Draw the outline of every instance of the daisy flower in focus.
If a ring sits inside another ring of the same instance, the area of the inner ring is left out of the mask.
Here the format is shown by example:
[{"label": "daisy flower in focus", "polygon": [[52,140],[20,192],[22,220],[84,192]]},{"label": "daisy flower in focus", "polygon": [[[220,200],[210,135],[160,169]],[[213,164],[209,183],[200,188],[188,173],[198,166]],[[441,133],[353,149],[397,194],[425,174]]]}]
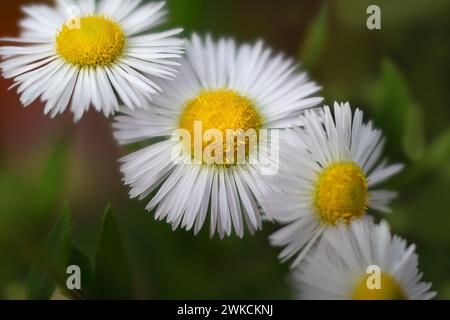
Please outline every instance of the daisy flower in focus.
[{"label": "daisy flower in focus", "polygon": [[268,216],[284,225],[269,238],[274,246],[284,247],[279,257],[284,261],[296,257],[293,262],[293,266],[297,265],[324,233],[365,216],[368,208],[385,212],[389,211],[388,203],[396,196],[395,192],[373,189],[378,185],[397,173],[404,167],[400,164],[388,165],[385,160],[380,162],[384,142],[381,131],[374,129],[372,123],[363,124],[363,113],[357,109],[353,115],[348,103],[339,105],[335,103],[333,116],[329,107],[308,111],[301,117],[302,127],[293,128],[286,134],[281,146],[280,171],[278,175],[271,177],[271,184],[279,187],[282,192],[278,192],[262,204]]},{"label": "daisy flower in focus", "polygon": [[[146,140],[150,145],[122,159],[122,169],[125,183],[131,187],[130,197],[143,199],[151,194],[155,194],[146,209],[150,211],[154,209],[156,218],[171,223],[174,229],[181,227],[198,233],[209,214],[211,237],[217,231],[221,238],[231,234],[233,228],[239,237],[243,236],[246,223],[251,233],[262,227],[258,195],[267,188],[259,178],[260,172],[258,164],[235,162],[236,158],[221,165],[200,160],[193,163],[179,163],[171,159],[171,150],[182,148],[182,142],[170,138],[174,130],[182,129],[195,136],[195,123],[200,123],[204,132],[214,129],[225,135],[226,130],[254,130],[283,128],[297,121],[299,114],[306,109],[318,105],[323,99],[310,96],[318,91],[319,87],[308,79],[307,75],[297,71],[298,67],[293,61],[280,54],[275,55],[260,42],[250,45],[237,46],[234,40],[221,38],[217,43],[207,36],[204,41],[195,34],[186,44],[186,56],[182,60],[178,76],[174,81],[164,81],[161,86],[165,94],[156,97],[148,110],[124,110],[125,114],[117,117],[115,136],[122,145]],[[246,150],[246,158],[253,157],[253,150]],[[208,147],[204,143],[200,148],[200,153]],[[224,142],[223,151],[225,158],[226,147]]]},{"label": "daisy flower in focus", "polygon": [[13,79],[23,105],[27,106],[40,97],[45,104],[45,112],[53,117],[65,111],[69,105],[77,122],[91,106],[108,116],[117,111],[121,102],[130,108],[145,108],[152,97],[161,88],[153,81],[157,78],[170,78],[174,76],[176,61],[182,53],[182,41],[173,37],[183,30],[178,29],[162,32],[149,33],[151,29],[161,24],[165,18],[164,2],[152,2],[143,4],[141,0],[58,0],[53,8],[42,4],[29,5],[22,7],[26,17],[19,23],[22,30],[19,38],[2,38],[2,42],[8,42],[15,45],[0,47],[0,56],[4,59],[0,65],[3,77]]},{"label": "daisy flower in focus", "polygon": [[418,270],[418,259],[414,245],[408,246],[405,240],[395,235],[391,235],[388,224],[383,221],[377,226],[370,217],[353,222],[348,228],[337,228],[330,230],[320,243],[315,252],[306,259],[305,264],[293,271],[293,276],[299,299],[330,300],[350,299],[359,300],[427,300],[433,298],[436,293],[430,291],[431,283],[420,282],[422,275]]}]

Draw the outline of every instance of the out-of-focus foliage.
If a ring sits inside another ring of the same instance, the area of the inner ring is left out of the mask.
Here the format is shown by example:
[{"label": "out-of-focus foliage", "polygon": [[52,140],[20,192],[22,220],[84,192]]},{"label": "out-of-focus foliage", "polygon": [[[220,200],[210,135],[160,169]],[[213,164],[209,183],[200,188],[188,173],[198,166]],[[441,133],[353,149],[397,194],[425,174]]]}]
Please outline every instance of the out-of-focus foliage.
[{"label": "out-of-focus foliage", "polygon": [[326,39],[328,34],[329,20],[328,11],[328,7],[324,4],[320,12],[315,19],[311,24],[307,30],[304,42],[301,51],[300,60],[302,65],[305,69],[309,70],[313,69],[320,59],[322,53],[325,48]]},{"label": "out-of-focus foliage", "polygon": [[[34,261],[28,278],[27,289],[27,299],[49,299],[55,296],[55,290],[68,298],[77,299],[131,299],[133,295],[133,286],[130,272],[116,220],[110,206],[106,207],[95,258],[95,270],[93,270],[89,257],[75,245],[71,236],[71,219],[68,206],[64,205],[62,214],[46,239],[43,247],[36,250],[33,256]],[[81,288],[71,290],[67,289],[68,266],[78,266],[81,272]]]},{"label": "out-of-focus foliage", "polygon": [[399,71],[391,62],[386,60],[382,62],[381,75],[376,85],[372,96],[369,103],[372,107],[372,112],[373,118],[377,126],[383,128],[384,133],[388,138],[386,149],[389,155],[398,159],[403,155],[409,158],[419,156],[423,148],[423,129],[420,122],[419,109],[412,100],[407,85]]},{"label": "out-of-focus foliage", "polygon": [[68,264],[71,254],[72,246],[70,238],[71,230],[69,209],[66,205],[61,216],[45,241],[42,251],[38,252],[34,257],[35,263],[32,267],[28,278],[27,289],[27,299],[50,299],[56,287],[55,282],[64,278],[64,270]]},{"label": "out-of-focus foliage", "polygon": [[112,213],[111,209],[109,205],[105,212],[101,234],[97,250],[95,262],[95,281],[97,290],[96,295],[104,299],[129,299],[133,297],[133,293],[131,275],[119,232],[116,220]]},{"label": "out-of-focus foliage", "polygon": [[[191,31],[231,36],[243,41],[254,41],[261,37],[270,45],[302,60],[302,65],[321,86],[328,105],[336,101],[349,101],[352,106],[364,109],[366,120],[371,119],[386,135],[386,157],[406,164],[405,170],[386,186],[399,191],[399,198],[394,201],[392,214],[384,216],[392,225],[392,230],[416,245],[420,258],[420,266],[426,281],[432,281],[439,298],[450,299],[450,217],[447,202],[450,185],[450,90],[450,45],[447,32],[450,28],[450,2],[445,0],[428,1],[418,0],[376,1],[360,0],[314,1],[168,0],[172,26],[183,26],[187,37]],[[205,229],[196,237],[190,232],[172,231],[168,224],[154,221],[153,214],[145,212],[145,202],[130,200],[119,178],[102,183],[102,179],[119,176],[114,171],[100,176],[85,163],[95,161],[99,172],[104,166],[99,153],[88,156],[79,153],[74,136],[84,134],[88,136],[84,141],[103,138],[98,144],[112,144],[108,127],[87,129],[81,124],[68,134],[52,139],[47,138],[40,148],[28,145],[28,150],[40,150],[17,162],[8,160],[16,149],[0,147],[0,275],[0,298],[13,299],[31,297],[47,298],[56,286],[63,286],[61,265],[64,261],[81,266],[83,271],[83,290],[79,292],[62,292],[72,298],[291,298],[292,294],[287,283],[288,267],[277,262],[277,250],[269,246],[267,236],[277,228],[269,223],[253,237],[247,234],[242,241],[234,237],[224,240],[210,239]],[[379,4],[382,15],[382,30],[366,29],[366,7],[371,4]],[[61,206],[68,200],[72,209],[70,220],[67,211],[61,215]],[[116,216],[107,210],[102,220],[102,210],[110,200]],[[105,158],[116,160],[120,152],[114,147]],[[0,131],[4,140],[15,140],[6,130]]]}]

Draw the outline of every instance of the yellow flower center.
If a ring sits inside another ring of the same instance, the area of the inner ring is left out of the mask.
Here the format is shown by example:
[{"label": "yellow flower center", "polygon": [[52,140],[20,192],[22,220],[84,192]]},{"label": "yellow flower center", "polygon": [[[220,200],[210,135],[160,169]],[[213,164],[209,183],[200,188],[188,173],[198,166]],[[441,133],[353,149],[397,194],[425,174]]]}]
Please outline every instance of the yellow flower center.
[{"label": "yellow flower center", "polygon": [[354,218],[361,217],[365,214],[368,197],[368,190],[367,183],[364,172],[357,164],[350,162],[342,162],[333,164],[326,168],[320,176],[316,188],[315,199],[314,203],[318,214],[324,223],[330,225],[334,225],[341,221],[348,222]]},{"label": "yellow flower center", "polygon": [[79,19],[79,21],[64,24],[60,32],[56,38],[56,48],[59,55],[72,64],[81,67],[92,67],[109,65],[116,61],[123,53],[125,46],[125,34],[119,24],[103,16],[87,16]]},{"label": "yellow flower center", "polygon": [[355,300],[408,300],[407,296],[403,290],[394,278],[390,275],[386,273],[381,273],[379,289],[375,288],[371,288],[368,283],[368,276],[364,276],[360,283],[356,287],[353,294],[352,299]]},{"label": "yellow flower center", "polygon": [[[214,91],[203,91],[195,98],[187,101],[180,120],[180,128],[184,129],[189,131],[191,138],[191,147],[192,155],[195,156],[194,145],[196,134],[202,136],[202,155],[206,147],[213,143],[218,143],[215,137],[209,137],[204,133],[214,128],[222,137],[223,158],[224,164],[235,164],[238,159],[237,153],[239,143],[245,143],[245,157],[249,154],[251,145],[250,140],[250,135],[245,134],[245,140],[237,136],[227,141],[227,130],[240,130],[247,133],[253,131],[256,137],[261,129],[263,120],[250,99],[244,97],[232,90],[221,89]],[[196,132],[195,127],[201,122],[201,132]],[[234,153],[231,147],[231,141],[234,148]]]}]

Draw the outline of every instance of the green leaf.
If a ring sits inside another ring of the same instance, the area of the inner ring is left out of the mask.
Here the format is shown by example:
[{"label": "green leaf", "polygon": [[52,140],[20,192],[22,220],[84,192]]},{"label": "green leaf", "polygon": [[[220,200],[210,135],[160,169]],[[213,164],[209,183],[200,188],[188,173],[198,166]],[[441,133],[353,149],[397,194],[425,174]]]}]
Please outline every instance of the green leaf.
[{"label": "green leaf", "polygon": [[72,250],[72,246],[70,238],[71,231],[70,220],[70,212],[67,204],[65,204],[62,211],[60,218],[52,229],[44,243],[43,249],[41,254],[38,254],[38,259],[39,263],[34,264],[31,268],[28,279],[27,286],[27,298],[35,300],[49,299],[52,295],[56,287],[54,278],[58,275],[58,270],[64,270],[68,261]]},{"label": "green leaf", "polygon": [[423,123],[423,117],[422,110],[419,106],[412,104],[406,111],[405,127],[405,131],[403,139],[403,148],[405,153],[410,159],[415,160],[419,160],[423,156],[425,148],[424,134]]},{"label": "green leaf", "polygon": [[450,162],[450,129],[448,129],[437,138],[432,144],[429,150],[427,159],[431,165],[435,167],[439,167],[444,164]]},{"label": "green leaf", "polygon": [[405,80],[398,69],[388,59],[382,62],[382,70],[381,77],[376,86],[373,99],[374,103],[372,113],[377,126],[383,129],[384,133],[387,138],[387,153],[397,159],[406,156],[412,160],[416,160],[422,156],[425,146],[424,139],[422,111],[419,106],[414,103]]},{"label": "green leaf", "polygon": [[[425,150],[422,157],[416,162],[410,165],[405,173],[400,180],[399,188],[404,192],[415,189],[417,185],[423,185],[426,183],[426,179],[438,173],[439,177],[445,179],[450,179],[450,128],[435,139]],[[437,181],[432,180],[434,184]]]},{"label": "green leaf", "polygon": [[324,49],[326,42],[328,34],[328,7],[325,3],[320,12],[309,27],[304,41],[300,56],[301,61],[305,68],[309,70],[313,69],[317,63]]},{"label": "green leaf", "polygon": [[97,297],[104,299],[126,299],[131,298],[133,293],[131,275],[129,267],[122,244],[116,220],[113,214],[110,206],[108,206],[105,211],[100,239],[96,254],[95,269],[95,277],[97,288]]},{"label": "green leaf", "polygon": [[[81,271],[81,290],[62,290],[66,295],[70,297],[74,297],[81,299],[91,299],[95,297],[95,290],[94,275],[92,266],[89,259],[86,254],[82,252],[79,248],[74,245],[72,245],[71,255],[69,260],[68,265],[75,265],[79,267]],[[65,289],[65,283],[61,287]]]}]

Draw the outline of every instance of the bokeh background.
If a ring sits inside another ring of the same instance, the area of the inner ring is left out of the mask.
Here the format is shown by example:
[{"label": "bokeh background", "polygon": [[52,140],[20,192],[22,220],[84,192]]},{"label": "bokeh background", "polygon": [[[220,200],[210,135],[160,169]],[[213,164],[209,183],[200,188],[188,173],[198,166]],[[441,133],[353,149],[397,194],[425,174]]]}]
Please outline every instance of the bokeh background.
[{"label": "bokeh background", "polygon": [[[450,212],[448,203],[450,192],[450,62],[449,58],[450,2],[446,0],[412,0],[382,1],[350,0],[329,1],[221,0],[169,0],[170,26],[184,26],[186,35],[193,31],[236,37],[240,41],[254,41],[261,38],[274,48],[298,59],[314,80],[323,85],[322,93],[330,104],[333,100],[350,101],[352,106],[362,108],[387,135],[387,154],[390,160],[406,162],[406,170],[388,185],[399,190],[400,196],[394,203],[394,212],[385,218],[391,222],[393,231],[416,244],[425,281],[432,281],[440,299],[450,299]],[[129,297],[142,299],[205,298],[256,298],[270,299],[293,298],[287,279],[288,266],[277,262],[278,250],[269,246],[267,237],[277,227],[266,223],[263,231],[240,240],[235,237],[223,240],[209,239],[207,228],[196,237],[190,232],[181,231],[173,232],[168,224],[154,221],[152,215],[143,211],[146,203],[128,200],[128,191],[121,183],[117,159],[128,151],[118,147],[112,138],[111,121],[91,111],[77,126],[68,114],[52,120],[43,115],[43,106],[38,102],[24,110],[15,91],[8,91],[11,81],[0,79],[0,299],[21,299],[27,297],[27,277],[35,255],[29,253],[41,246],[67,200],[71,210],[73,241],[94,260],[104,208],[110,202],[117,218],[126,258],[131,270],[133,290]],[[20,6],[31,1],[0,1],[1,37],[18,35],[17,21],[21,17]],[[366,8],[371,4],[380,5],[382,17],[382,30],[366,29]]]}]

